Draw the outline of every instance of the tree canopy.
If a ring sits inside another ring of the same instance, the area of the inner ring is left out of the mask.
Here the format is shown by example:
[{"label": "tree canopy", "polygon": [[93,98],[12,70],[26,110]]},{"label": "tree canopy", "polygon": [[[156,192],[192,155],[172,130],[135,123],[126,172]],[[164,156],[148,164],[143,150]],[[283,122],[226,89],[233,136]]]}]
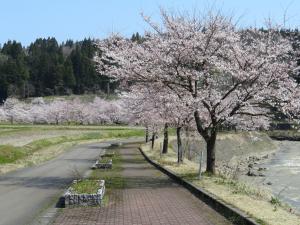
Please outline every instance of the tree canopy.
[{"label": "tree canopy", "polygon": [[[190,117],[183,115],[187,112],[194,117],[194,126],[207,144],[207,171],[215,174],[215,146],[217,134],[221,126],[232,125],[240,129],[267,129],[270,123],[274,107],[284,112],[292,104],[288,104],[294,99],[298,86],[295,80],[297,66],[297,47],[294,43],[295,38],[279,29],[271,26],[267,29],[250,28],[241,30],[237,28],[230,18],[219,14],[209,14],[198,17],[190,16],[183,14],[170,14],[162,10],[161,14],[163,25],[159,26],[147,17],[143,17],[151,28],[141,42],[133,41],[118,35],[114,35],[98,42],[98,47],[102,52],[102,57],[96,58],[100,71],[106,70],[109,75],[122,81],[133,92],[138,95],[137,100],[142,99],[148,102],[143,104],[147,108],[142,111],[149,113],[148,107],[154,107],[151,101],[155,101],[157,110],[151,110],[154,125],[161,119],[165,123],[169,123],[172,116],[166,119],[160,115],[165,106],[165,102],[155,97],[155,93],[166,100],[171,96],[172,111],[178,110],[176,117],[181,119]],[[141,85],[138,90],[153,90],[154,96],[147,99],[142,91],[138,92],[133,88],[137,85]],[[186,124],[178,123],[176,127],[180,137],[180,129]],[[180,150],[178,146],[178,154],[180,157]]]}]

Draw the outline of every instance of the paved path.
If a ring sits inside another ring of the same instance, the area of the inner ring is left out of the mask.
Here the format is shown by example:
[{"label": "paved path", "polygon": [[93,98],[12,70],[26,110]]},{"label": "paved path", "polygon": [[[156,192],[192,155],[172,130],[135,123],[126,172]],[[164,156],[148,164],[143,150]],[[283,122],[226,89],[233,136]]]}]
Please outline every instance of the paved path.
[{"label": "paved path", "polygon": [[55,203],[62,192],[72,181],[78,174],[84,174],[89,168],[105,146],[106,147],[110,145],[107,141],[106,143],[90,144],[80,145],[56,158],[41,165],[24,169],[4,175],[0,176],[0,225],[26,225],[30,223],[33,218],[39,214],[43,210]]},{"label": "paved path", "polygon": [[231,224],[226,219],[195,197],[183,187],[179,186],[144,160],[137,148],[138,144],[131,143],[121,147],[120,151],[122,155],[124,169],[122,174],[127,180],[126,188],[122,190],[114,190],[107,207],[98,208],[82,208],[64,209],[56,220],[55,225],[214,225],[227,225]]}]

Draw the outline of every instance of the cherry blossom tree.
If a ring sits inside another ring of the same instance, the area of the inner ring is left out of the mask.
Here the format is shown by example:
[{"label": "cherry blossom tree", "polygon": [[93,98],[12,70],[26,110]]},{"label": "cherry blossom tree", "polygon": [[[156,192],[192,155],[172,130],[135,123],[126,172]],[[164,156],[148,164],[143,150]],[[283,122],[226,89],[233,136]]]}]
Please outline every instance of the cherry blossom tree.
[{"label": "cherry blossom tree", "polygon": [[111,123],[110,116],[106,112],[109,107],[109,105],[106,100],[103,99],[96,96],[92,103],[90,103],[91,115],[92,123],[97,124],[106,124]]},{"label": "cherry blossom tree", "polygon": [[23,106],[21,102],[18,99],[14,98],[8,98],[4,103],[3,108],[5,112],[6,116],[11,124],[12,124],[16,121],[14,120],[18,120],[19,117],[21,117],[22,112],[25,113],[24,109],[23,111]]},{"label": "cherry blossom tree", "polygon": [[39,97],[40,98],[35,98],[29,103],[13,98],[9,98],[0,108],[0,121],[8,122],[15,123],[13,122],[24,123],[36,123],[45,124],[43,123],[54,124],[72,123],[81,124],[127,124],[127,116],[124,110],[124,105],[121,99],[111,100],[100,99],[99,97],[95,97],[93,101],[84,101],[77,97],[73,99],[69,99],[59,98],[45,102],[43,98]]},{"label": "cherry blossom tree", "polygon": [[54,100],[48,104],[47,117],[49,122],[57,125],[65,121],[66,116],[68,116],[65,113],[66,106],[66,102],[62,99],[56,99]]},{"label": "cherry blossom tree", "polygon": [[124,114],[125,112],[123,111],[124,107],[124,103],[122,100],[118,99],[119,100],[112,101],[108,101],[107,103],[108,105],[105,109],[103,113],[109,116],[111,123],[115,124],[119,124],[124,123]]},{"label": "cherry blossom tree", "polygon": [[47,119],[47,110],[48,108],[43,98],[41,97],[37,97],[39,98],[34,98],[31,102],[30,106],[29,107],[29,114],[31,115],[32,119],[32,123],[34,124],[39,123],[37,124],[49,123],[49,121]]},{"label": "cherry blossom tree", "polygon": [[8,120],[7,119],[5,111],[3,108],[3,107],[0,106],[0,122],[4,122]]},{"label": "cherry blossom tree", "polygon": [[128,122],[132,124],[137,124],[144,125],[146,129],[145,140],[147,143],[149,140],[149,131],[152,132],[152,136],[151,140],[152,142],[151,146],[154,147],[155,138],[161,127],[163,122],[157,112],[156,106],[153,94],[150,89],[145,88],[141,86],[136,85],[131,87],[131,92],[127,93],[123,93],[122,98],[125,104],[126,113],[128,117]]},{"label": "cherry blossom tree", "polygon": [[[130,120],[139,123],[146,124],[147,126],[152,128],[152,146],[153,148],[156,133],[163,127],[164,139],[162,149],[162,154],[167,153],[168,147],[168,126],[176,127],[178,162],[180,164],[183,160],[183,152],[181,136],[181,132],[182,128],[186,126],[192,118],[190,111],[187,107],[187,101],[174,101],[175,97],[173,92],[164,89],[155,85],[147,86],[137,84],[131,87],[131,92],[124,96],[128,107],[128,115],[132,115]],[[184,112],[183,109],[187,109]]]},{"label": "cherry blossom tree", "polygon": [[[116,35],[96,43],[101,51],[101,56],[95,57],[99,70],[105,70],[107,74],[126,84],[139,83],[148,86],[157,84],[167,90],[173,92],[175,97],[173,101],[186,101],[189,109],[194,118],[197,129],[207,144],[207,165],[206,170],[211,173],[215,173],[215,145],[218,131],[221,126],[232,124],[241,129],[267,128],[272,112],[269,108],[288,104],[297,85],[290,75],[294,67],[294,62],[292,48],[290,42],[281,36],[278,28],[270,27],[265,31],[258,30],[253,28],[238,31],[231,19],[218,14],[210,14],[200,17],[191,17],[184,15],[171,15],[162,10],[163,27],[161,27],[152,22],[149,18],[145,17],[145,21],[152,27],[152,31],[147,32],[142,43],[137,43]],[[187,110],[183,108],[181,112]]]}]

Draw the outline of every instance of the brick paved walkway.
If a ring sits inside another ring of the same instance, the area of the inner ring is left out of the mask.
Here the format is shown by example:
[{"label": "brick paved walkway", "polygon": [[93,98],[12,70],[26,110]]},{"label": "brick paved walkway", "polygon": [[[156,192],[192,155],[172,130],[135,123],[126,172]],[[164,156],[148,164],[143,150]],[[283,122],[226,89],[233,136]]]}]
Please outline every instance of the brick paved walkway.
[{"label": "brick paved walkway", "polygon": [[57,225],[214,225],[227,225],[231,224],[227,220],[187,191],[187,190],[176,184],[166,176],[146,162],[141,155],[137,148],[138,144],[127,144],[121,148],[121,152],[124,163],[123,175],[127,181],[126,189],[118,190],[114,190],[110,197],[109,203],[106,207],[98,208],[85,208],[63,209],[54,224]]}]

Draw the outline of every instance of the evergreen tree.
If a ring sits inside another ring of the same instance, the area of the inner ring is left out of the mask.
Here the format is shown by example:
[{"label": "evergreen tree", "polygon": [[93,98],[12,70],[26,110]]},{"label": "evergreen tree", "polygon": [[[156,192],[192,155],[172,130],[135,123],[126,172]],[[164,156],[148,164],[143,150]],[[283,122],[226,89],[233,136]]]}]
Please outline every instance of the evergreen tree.
[{"label": "evergreen tree", "polygon": [[30,45],[29,50],[29,54],[28,59],[30,67],[30,81],[35,88],[34,96],[40,96],[57,94],[61,94],[60,91],[63,84],[63,68],[64,60],[62,52],[62,48],[58,44],[55,38],[50,38],[46,39],[37,39],[34,43]]},{"label": "evergreen tree", "polygon": [[[0,49],[0,105],[8,96],[13,96],[21,98],[54,95],[64,95],[73,94],[96,93],[100,92],[111,93],[117,88],[118,83],[112,80],[104,74],[100,74],[96,69],[93,57],[98,53],[93,40],[89,38],[82,41],[76,42],[70,39],[60,45],[55,38],[38,38],[26,48],[22,47],[21,43],[14,41],[7,41]],[[132,41],[142,42],[143,38],[138,32],[132,35]]]},{"label": "evergreen tree", "polygon": [[4,44],[1,50],[0,71],[0,86],[1,90],[0,97],[0,101],[4,100],[8,95],[15,96],[25,97],[25,93],[24,89],[25,83],[28,78],[29,74],[28,69],[26,62],[26,56],[21,44],[15,41],[9,41]]},{"label": "evergreen tree", "polygon": [[72,91],[76,84],[76,82],[73,70],[73,65],[71,60],[69,56],[64,63],[63,74],[63,78],[64,86],[66,87],[67,91],[68,92]]},{"label": "evergreen tree", "polygon": [[142,43],[144,39],[137,31],[136,33],[132,35],[131,40],[131,41],[135,42]]}]

